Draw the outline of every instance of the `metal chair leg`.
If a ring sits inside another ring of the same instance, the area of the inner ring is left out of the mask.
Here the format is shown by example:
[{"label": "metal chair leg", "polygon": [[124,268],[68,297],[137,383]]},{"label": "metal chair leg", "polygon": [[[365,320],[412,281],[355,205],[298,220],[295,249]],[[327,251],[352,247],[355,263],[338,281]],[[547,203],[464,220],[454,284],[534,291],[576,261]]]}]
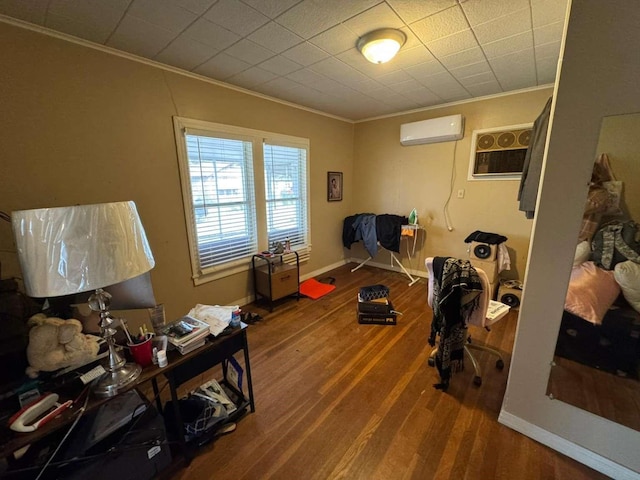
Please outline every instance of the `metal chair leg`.
[{"label": "metal chair leg", "polygon": [[[482,383],[482,373],[480,365],[472,353],[471,349],[488,352],[498,357],[496,364],[496,368],[500,370],[504,369],[504,361],[501,353],[497,350],[491,347],[469,343],[464,346],[464,350],[468,356],[474,368],[474,377],[473,381],[475,385],[480,386]],[[428,365],[432,367],[435,366],[435,357],[438,349],[436,347],[431,350],[428,360]]]},{"label": "metal chair leg", "polygon": [[478,363],[473,355],[470,351],[468,347],[472,345],[468,344],[464,346],[464,350],[467,354],[471,361],[474,368],[475,375],[473,381],[475,385],[480,386],[482,382],[482,376],[481,369]]},{"label": "metal chair leg", "polygon": [[470,343],[465,347],[478,350],[487,352],[494,355],[498,357],[496,361],[496,368],[500,370],[504,369],[504,360],[502,356],[501,352],[494,348],[483,345],[479,345]]}]

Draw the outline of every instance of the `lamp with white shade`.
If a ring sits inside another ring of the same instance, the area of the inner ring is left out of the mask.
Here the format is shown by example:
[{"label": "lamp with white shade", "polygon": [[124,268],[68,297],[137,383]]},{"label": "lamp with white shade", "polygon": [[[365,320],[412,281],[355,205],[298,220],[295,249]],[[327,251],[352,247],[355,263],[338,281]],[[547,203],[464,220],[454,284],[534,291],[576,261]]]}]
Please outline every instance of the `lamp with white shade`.
[{"label": "lamp with white shade", "polygon": [[99,204],[17,211],[12,213],[12,220],[17,249],[27,295],[38,298],[55,297],[93,291],[89,299],[90,307],[99,313],[101,334],[105,339],[109,348],[108,364],[104,366],[107,372],[98,381],[93,391],[99,396],[109,397],[136,380],[142,369],[136,364],[126,362],[116,349],[115,342],[116,326],[109,310],[111,296],[104,288],[135,278],[151,270],[155,262],[134,201]]}]

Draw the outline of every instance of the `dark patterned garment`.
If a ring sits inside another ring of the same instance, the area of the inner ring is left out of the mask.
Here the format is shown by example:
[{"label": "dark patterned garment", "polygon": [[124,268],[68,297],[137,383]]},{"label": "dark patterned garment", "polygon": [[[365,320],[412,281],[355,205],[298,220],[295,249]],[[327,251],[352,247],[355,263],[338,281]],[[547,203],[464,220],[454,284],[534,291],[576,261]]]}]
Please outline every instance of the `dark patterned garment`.
[{"label": "dark patterned garment", "polygon": [[473,311],[478,308],[480,296],[483,290],[480,278],[474,268],[469,261],[447,257],[435,257],[433,263],[434,280],[433,301],[433,316],[429,344],[434,346],[438,337],[438,348],[435,359],[436,366],[442,382],[433,386],[446,391],[452,374],[463,370],[464,347],[467,336],[467,321]]}]

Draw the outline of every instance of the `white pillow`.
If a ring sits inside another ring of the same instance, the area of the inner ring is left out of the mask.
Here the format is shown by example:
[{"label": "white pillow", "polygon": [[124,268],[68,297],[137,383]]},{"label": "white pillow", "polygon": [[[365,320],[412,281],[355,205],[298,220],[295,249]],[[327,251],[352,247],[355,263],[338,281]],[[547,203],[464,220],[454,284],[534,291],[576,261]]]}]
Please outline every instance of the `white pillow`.
[{"label": "white pillow", "polygon": [[617,264],[614,269],[614,277],[616,281],[620,286],[624,297],[627,301],[636,311],[640,312],[640,264],[628,260]]},{"label": "white pillow", "polygon": [[577,245],[574,257],[573,267],[578,266],[587,261],[591,259],[591,247],[589,241],[582,241]]}]

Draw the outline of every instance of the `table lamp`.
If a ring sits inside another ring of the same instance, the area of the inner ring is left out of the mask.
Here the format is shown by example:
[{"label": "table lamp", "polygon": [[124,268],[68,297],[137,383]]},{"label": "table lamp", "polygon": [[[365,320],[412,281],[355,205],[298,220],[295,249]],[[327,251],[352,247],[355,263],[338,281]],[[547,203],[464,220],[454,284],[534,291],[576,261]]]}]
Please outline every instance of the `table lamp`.
[{"label": "table lamp", "polygon": [[97,396],[106,397],[116,395],[118,391],[136,380],[142,369],[135,363],[127,363],[115,348],[116,326],[109,310],[111,296],[104,288],[139,276],[152,269],[155,264],[147,239],[134,202],[122,202],[29,210],[12,212],[13,229],[26,292],[29,296],[39,298],[54,297],[92,291],[89,301],[91,308],[99,313],[101,334],[107,343],[109,351],[106,373],[99,379],[93,391]]}]

